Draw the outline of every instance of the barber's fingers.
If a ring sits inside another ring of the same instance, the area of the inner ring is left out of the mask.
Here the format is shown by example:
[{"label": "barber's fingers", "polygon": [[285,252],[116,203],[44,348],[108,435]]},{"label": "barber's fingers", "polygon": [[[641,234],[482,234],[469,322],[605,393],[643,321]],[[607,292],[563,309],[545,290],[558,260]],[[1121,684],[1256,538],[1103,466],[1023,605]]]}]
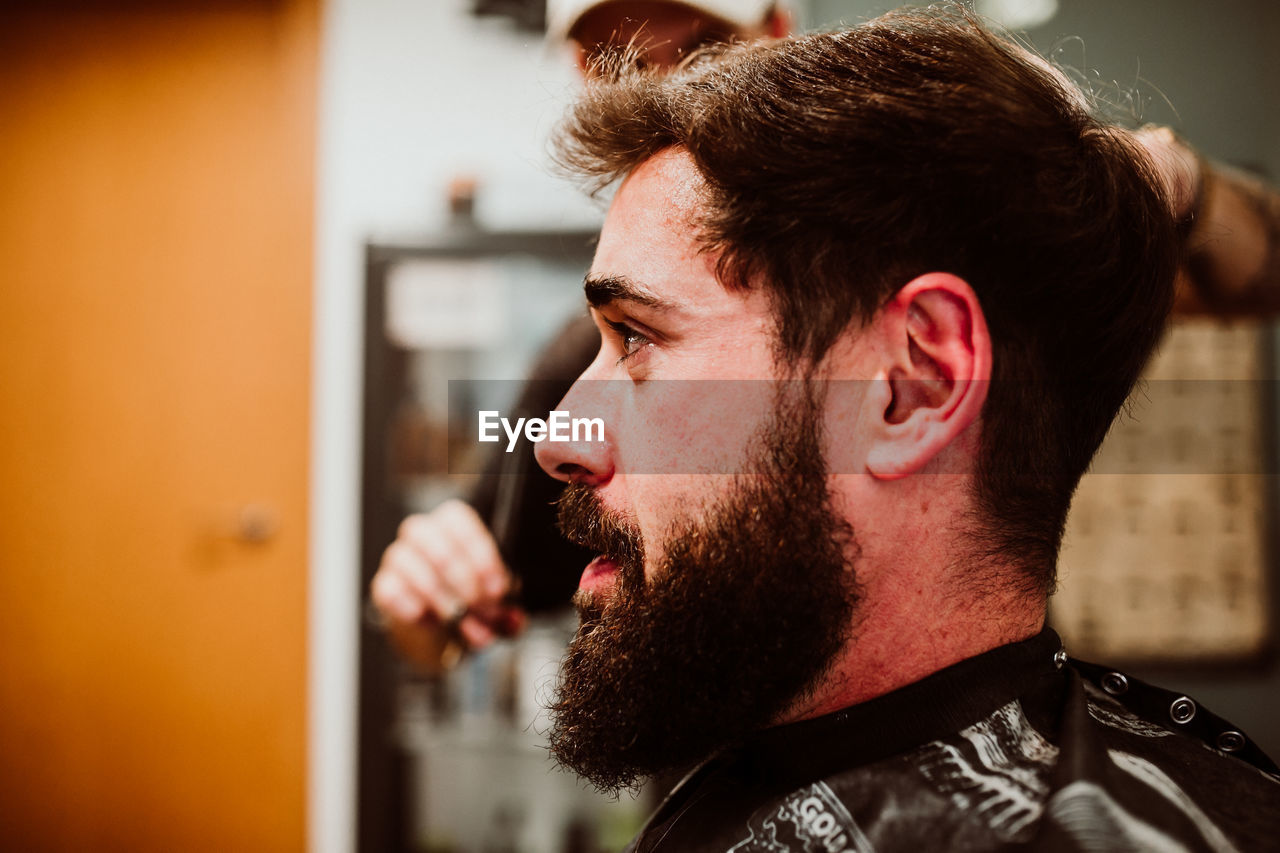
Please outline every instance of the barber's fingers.
[{"label": "barber's fingers", "polygon": [[453,554],[467,570],[476,585],[477,597],[481,599],[498,599],[505,595],[511,588],[511,578],[499,552],[497,544],[488,527],[472,507],[461,500],[451,500],[440,505],[430,516],[451,545]]},{"label": "barber's fingers", "polygon": [[1194,213],[1197,203],[1198,191],[1205,177],[1202,173],[1203,163],[1196,153],[1169,128],[1152,125],[1147,125],[1131,133],[1132,137],[1146,152],[1162,184],[1174,218],[1180,221]]},{"label": "barber's fingers", "polygon": [[371,596],[375,605],[384,616],[400,622],[415,622],[427,619],[443,624],[454,622],[464,613],[468,605],[445,581],[441,570],[419,551],[401,540],[396,540],[386,550],[371,587]]},{"label": "barber's fingers", "polygon": [[468,615],[473,615],[497,636],[510,637],[520,634],[526,626],[528,617],[523,609],[505,599],[483,603],[471,609]]},{"label": "barber's fingers", "polygon": [[[412,565],[420,573],[430,574],[434,584],[448,596],[456,599],[468,608],[486,599],[477,569],[470,561],[468,556],[438,519],[433,519],[427,535],[419,535],[414,538],[407,538],[403,535],[396,541],[414,556]],[[413,530],[423,530],[426,526],[415,526]]]},{"label": "barber's fingers", "polygon": [[428,633],[443,641],[452,638],[473,649],[487,646],[497,635],[510,636],[524,629],[524,612],[506,602],[512,584],[491,534],[477,514],[463,502],[450,501],[429,513],[412,515],[402,523],[396,540],[386,550],[371,587],[372,601],[398,640],[412,641],[420,634],[425,643]]},{"label": "barber's fingers", "polygon": [[494,640],[494,631],[469,612],[467,605],[446,589],[421,556],[405,543],[398,541],[388,548],[371,585],[371,601],[381,617],[380,621],[392,645],[405,660],[427,673],[438,674],[453,667],[467,648],[482,648]]},{"label": "barber's fingers", "polygon": [[457,630],[469,649],[479,649],[488,645],[496,639],[495,631],[477,616],[468,613],[459,621]]},{"label": "barber's fingers", "polygon": [[464,652],[469,638],[483,643],[483,635],[463,630],[459,623],[443,619],[436,613],[440,606],[411,582],[410,575],[403,570],[404,548],[400,546],[389,550],[371,584],[371,600],[378,612],[380,625],[387,633],[388,640],[403,659],[425,674],[438,675],[456,665]]},{"label": "barber's fingers", "polygon": [[402,574],[389,568],[386,555],[372,582],[370,593],[372,602],[383,619],[389,622],[414,623],[422,619],[429,610],[427,600],[411,586]]},{"label": "barber's fingers", "polygon": [[498,596],[489,592],[502,584],[505,573],[494,545],[490,556],[485,543],[493,541],[491,535],[474,511],[459,502],[451,501],[426,514],[410,515],[401,525],[396,542],[413,550],[459,599],[469,606]]}]

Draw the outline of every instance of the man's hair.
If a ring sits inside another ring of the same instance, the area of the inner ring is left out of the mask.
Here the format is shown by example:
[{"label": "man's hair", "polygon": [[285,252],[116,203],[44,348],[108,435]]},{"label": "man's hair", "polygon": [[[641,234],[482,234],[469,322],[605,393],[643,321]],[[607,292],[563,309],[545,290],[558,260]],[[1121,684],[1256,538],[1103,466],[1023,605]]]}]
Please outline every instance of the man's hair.
[{"label": "man's hair", "polygon": [[561,128],[556,150],[562,163],[601,190],[667,147],[686,148],[705,182],[699,237],[708,251],[721,252],[716,274],[727,288],[764,287],[774,302],[781,354],[816,363],[854,319],[869,320],[904,284],[929,271],[947,271],[966,279],[978,295],[993,341],[993,377],[984,409],[976,478],[975,545],[986,559],[1024,567],[1027,588],[1045,594],[1053,589],[1056,557],[1072,493],[1156,344],[1171,306],[1176,247],[1172,216],[1150,163],[1126,134],[1093,115],[1087,98],[1044,60],[988,31],[963,9],[894,12],[852,29],[727,48],[662,77],[620,65],[611,78],[590,87]]}]

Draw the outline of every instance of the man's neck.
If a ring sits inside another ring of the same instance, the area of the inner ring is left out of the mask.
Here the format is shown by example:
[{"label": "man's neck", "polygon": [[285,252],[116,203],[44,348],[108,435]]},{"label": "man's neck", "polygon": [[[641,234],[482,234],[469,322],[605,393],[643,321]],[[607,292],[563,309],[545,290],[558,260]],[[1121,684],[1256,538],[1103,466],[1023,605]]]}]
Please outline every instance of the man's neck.
[{"label": "man's neck", "polygon": [[1014,591],[961,594],[934,586],[930,595],[928,586],[915,585],[898,575],[893,589],[876,589],[877,583],[865,585],[855,627],[825,676],[777,720],[781,724],[828,714],[897,690],[961,661],[1001,646],[1033,637],[1044,627],[1045,602]]}]

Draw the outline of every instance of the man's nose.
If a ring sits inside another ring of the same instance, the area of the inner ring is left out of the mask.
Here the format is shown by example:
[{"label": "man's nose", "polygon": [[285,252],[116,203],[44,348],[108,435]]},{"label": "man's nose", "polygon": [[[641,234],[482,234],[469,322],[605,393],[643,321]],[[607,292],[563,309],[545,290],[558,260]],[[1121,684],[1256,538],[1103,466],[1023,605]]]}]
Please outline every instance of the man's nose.
[{"label": "man's nose", "polygon": [[580,378],[557,406],[557,410],[567,412],[570,420],[569,440],[556,441],[546,440],[535,444],[535,457],[544,471],[559,480],[593,486],[602,486],[610,480],[614,472],[613,435],[605,403],[610,382],[606,380],[589,380]]}]

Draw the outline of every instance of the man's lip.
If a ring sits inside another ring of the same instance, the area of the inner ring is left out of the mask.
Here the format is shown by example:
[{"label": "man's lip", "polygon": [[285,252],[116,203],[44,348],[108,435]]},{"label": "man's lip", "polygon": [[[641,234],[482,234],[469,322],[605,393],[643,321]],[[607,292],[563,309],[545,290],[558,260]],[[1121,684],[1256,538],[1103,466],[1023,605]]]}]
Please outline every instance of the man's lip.
[{"label": "man's lip", "polygon": [[579,585],[580,590],[595,593],[606,587],[611,586],[618,569],[617,563],[609,557],[602,555],[597,557],[587,565],[582,574]]}]

